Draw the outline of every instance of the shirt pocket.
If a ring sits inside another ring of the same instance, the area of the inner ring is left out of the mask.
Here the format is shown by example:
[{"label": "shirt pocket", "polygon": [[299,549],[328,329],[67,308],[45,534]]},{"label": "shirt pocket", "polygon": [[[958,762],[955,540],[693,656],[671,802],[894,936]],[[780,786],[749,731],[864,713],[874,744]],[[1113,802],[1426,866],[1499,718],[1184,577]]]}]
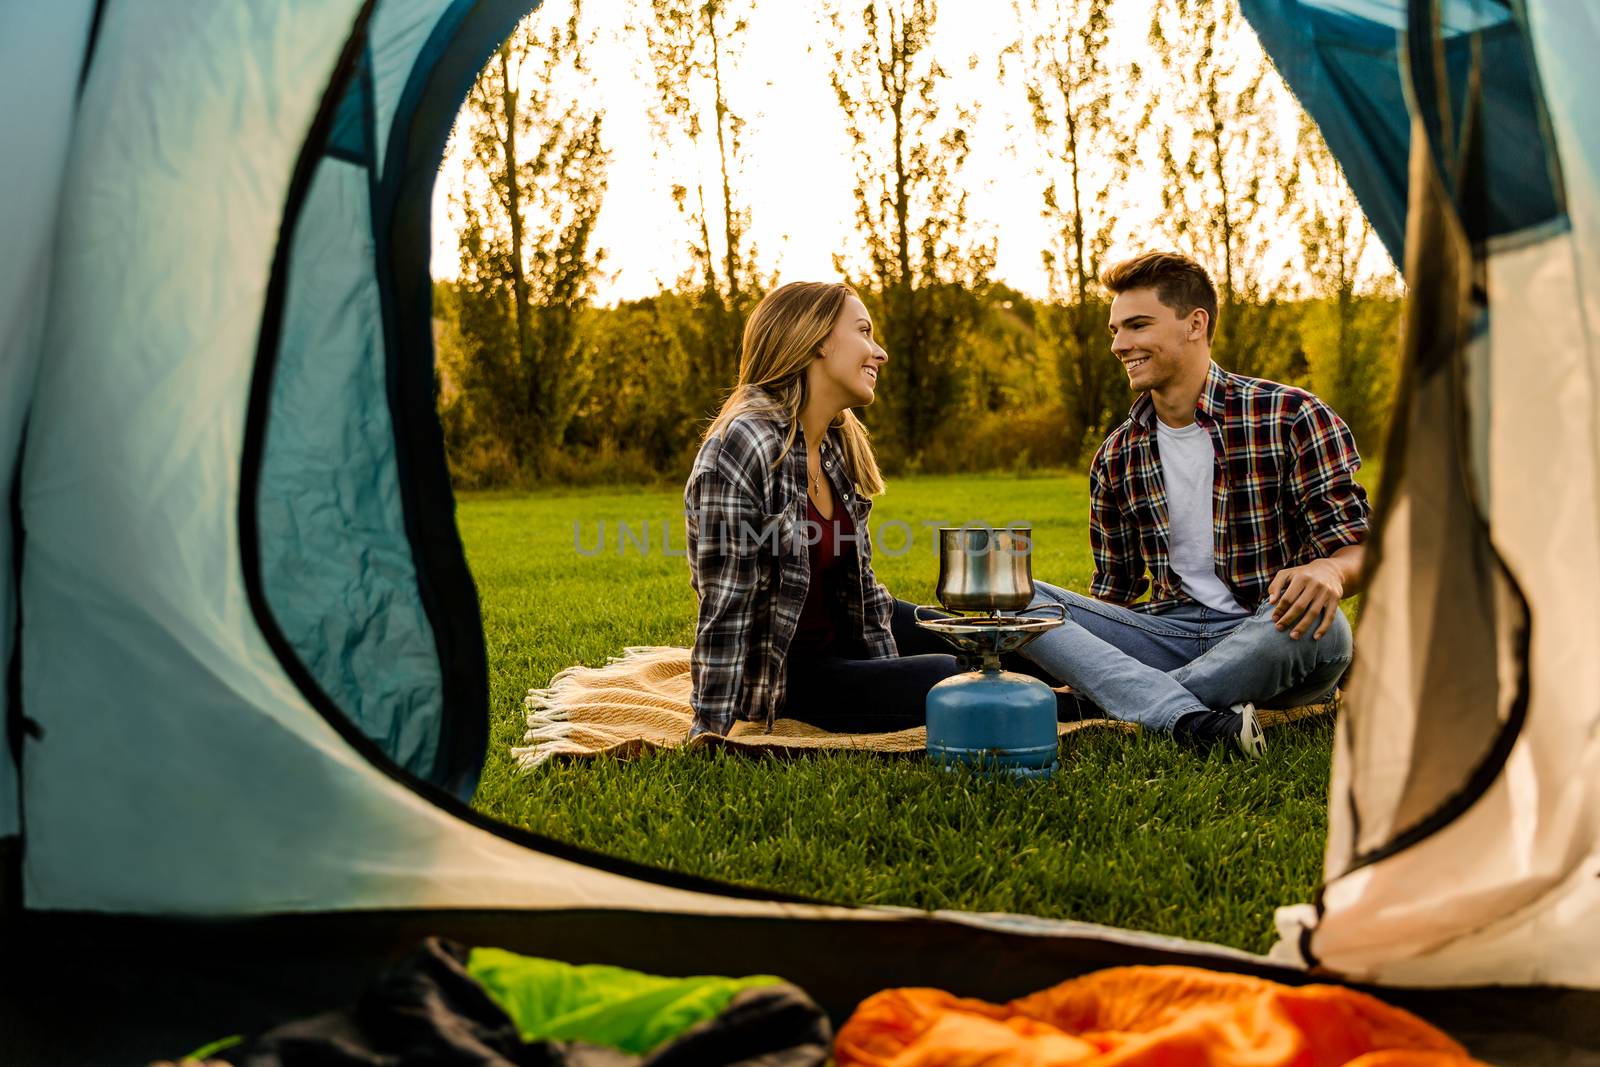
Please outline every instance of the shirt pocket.
[{"label": "shirt pocket", "polygon": [[1243,454],[1231,460],[1228,465],[1228,511],[1230,516],[1260,516],[1275,513],[1282,497],[1284,484],[1291,473],[1290,459],[1281,448],[1271,448],[1252,454]]}]

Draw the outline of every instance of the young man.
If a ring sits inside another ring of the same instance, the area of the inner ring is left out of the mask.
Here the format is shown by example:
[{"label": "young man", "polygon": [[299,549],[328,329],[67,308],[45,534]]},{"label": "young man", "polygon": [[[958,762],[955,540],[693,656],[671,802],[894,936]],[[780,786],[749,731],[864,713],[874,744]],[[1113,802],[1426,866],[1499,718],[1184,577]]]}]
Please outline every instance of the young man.
[{"label": "young man", "polygon": [[1204,746],[1227,740],[1255,758],[1266,749],[1253,705],[1293,706],[1326,698],[1351,660],[1352,634],[1338,602],[1355,591],[1370,511],[1365,492],[1352,478],[1360,463],[1352,435],[1328,405],[1304,390],[1226,372],[1210,360],[1217,308],[1215,289],[1201,265],[1177,253],[1150,252],[1108,268],[1100,280],[1114,296],[1110,312],[1111,347],[1138,395],[1128,418],[1108,435],[1090,465],[1091,544],[1095,560],[1091,599],[1039,581],[1029,612],[1060,603],[1069,621],[1026,646],[1020,653],[1110,714]]}]

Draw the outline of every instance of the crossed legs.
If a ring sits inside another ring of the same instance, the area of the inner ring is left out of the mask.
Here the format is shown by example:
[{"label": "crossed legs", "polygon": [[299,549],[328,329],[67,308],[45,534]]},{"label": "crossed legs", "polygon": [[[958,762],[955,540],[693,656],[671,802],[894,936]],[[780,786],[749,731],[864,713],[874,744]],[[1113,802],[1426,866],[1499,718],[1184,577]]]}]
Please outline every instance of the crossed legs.
[{"label": "crossed legs", "polygon": [[1228,616],[1190,603],[1159,615],[1148,615],[1036,581],[1034,599],[1023,614],[1054,615],[1053,604],[1062,604],[1068,621],[1025,646],[1020,653],[1114,717],[1169,733],[1180,718],[1194,711],[1226,709],[1240,702],[1284,706],[1312,702],[1329,694],[1350,661],[1353,637],[1347,620],[1341,612],[1321,639],[1294,639],[1274,626],[1270,602],[1248,616]]}]

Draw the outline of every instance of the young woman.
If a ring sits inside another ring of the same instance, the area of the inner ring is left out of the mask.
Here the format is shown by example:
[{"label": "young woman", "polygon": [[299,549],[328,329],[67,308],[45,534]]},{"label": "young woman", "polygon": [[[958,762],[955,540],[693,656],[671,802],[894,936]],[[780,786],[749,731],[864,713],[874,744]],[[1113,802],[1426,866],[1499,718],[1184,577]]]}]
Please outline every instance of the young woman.
[{"label": "young woman", "polygon": [[865,428],[850,409],[872,404],[888,354],[874,339],[870,313],[852,289],[842,284],[799,282],[780,287],[760,302],[746,324],[738,383],[708,430],[686,486],[687,551],[700,610],[692,655],[693,737],[703,733],[726,734],[738,719],[766,722],[785,716],[841,732],[879,732],[922,725],[927,689],[962,669],[946,643],[915,625],[912,604],[896,600],[872,573],[868,525],[872,497],[885,487]]}]

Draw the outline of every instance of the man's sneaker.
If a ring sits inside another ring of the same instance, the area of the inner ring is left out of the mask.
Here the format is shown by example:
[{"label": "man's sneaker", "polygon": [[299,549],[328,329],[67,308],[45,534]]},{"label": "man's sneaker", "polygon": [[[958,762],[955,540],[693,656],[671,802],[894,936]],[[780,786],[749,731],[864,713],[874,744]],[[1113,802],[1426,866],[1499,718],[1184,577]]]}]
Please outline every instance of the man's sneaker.
[{"label": "man's sneaker", "polygon": [[1248,758],[1259,759],[1265,753],[1266,741],[1253,704],[1246,702],[1234,705],[1227,711],[1201,710],[1185,715],[1179,719],[1174,728],[1175,739],[1196,748],[1207,749],[1219,744],[1226,744],[1237,749]]},{"label": "man's sneaker", "polygon": [[1234,739],[1241,753],[1251,759],[1259,759],[1263,757],[1267,748],[1264,732],[1259,722],[1253,703],[1244,702],[1231,706],[1230,711],[1240,715],[1240,725]]}]

